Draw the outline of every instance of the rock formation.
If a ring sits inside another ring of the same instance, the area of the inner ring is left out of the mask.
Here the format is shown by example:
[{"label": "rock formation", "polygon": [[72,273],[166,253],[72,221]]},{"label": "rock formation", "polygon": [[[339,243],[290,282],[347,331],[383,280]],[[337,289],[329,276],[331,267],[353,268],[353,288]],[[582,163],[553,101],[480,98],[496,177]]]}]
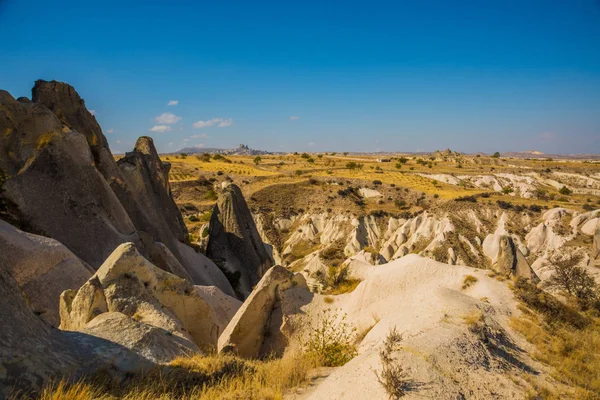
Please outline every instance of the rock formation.
[{"label": "rock formation", "polygon": [[54,329],[31,311],[16,282],[2,263],[0,263],[0,344],[0,398],[5,398],[16,392],[21,396],[39,390],[52,379],[70,378],[75,380],[86,374],[92,374],[101,369],[110,373],[136,372],[153,365],[142,357],[115,343],[96,337],[76,332],[70,333]]},{"label": "rock formation", "polygon": [[[34,153],[16,175],[10,177],[3,186],[3,196],[14,206],[17,222],[29,231],[56,239],[93,267],[97,268],[116,246],[124,242],[132,241],[141,245],[134,226],[118,199],[93,164],[93,159],[85,138],[77,132],[62,133],[54,131],[52,135],[40,141]],[[12,131],[19,136],[27,132]],[[20,115],[16,115],[14,119],[19,120]]]},{"label": "rock formation", "polygon": [[[216,316],[212,308],[196,290],[190,282],[157,268],[143,257],[132,243],[126,243],[118,247],[98,270],[94,276],[77,291],[69,290],[62,294],[60,300],[61,329],[90,332],[90,324],[98,327],[98,323],[94,322],[97,317],[105,313],[117,312],[144,324],[159,328],[182,340],[192,342],[201,349],[207,351],[216,346],[217,340],[227,323],[221,316]],[[136,347],[126,342],[116,341],[131,349]],[[104,322],[109,327],[114,324]],[[119,322],[130,326],[131,323]]]},{"label": "rock formation", "polygon": [[6,92],[0,92],[0,131],[5,132],[0,139],[0,170],[6,172],[8,180],[3,185],[2,202],[6,204],[5,218],[24,230],[56,239],[96,270],[119,244],[132,241],[143,254],[160,267],[200,285],[216,285],[228,294],[234,293],[228,281],[216,265],[187,245],[187,230],[177,207],[172,199],[168,179],[168,166],[161,162],[150,138],[142,137],[138,141],[133,152],[129,153],[117,164],[114,160],[104,136],[95,118],[85,107],[85,103],[71,86],[60,82],[37,81],[32,91],[33,101],[23,98],[16,100]]},{"label": "rock formation", "polygon": [[84,135],[90,148],[96,166],[109,183],[113,180],[118,180],[119,176],[118,169],[110,150],[106,139],[94,116],[87,109],[83,100],[72,86],[62,82],[37,80],[32,90],[32,99],[34,104],[45,106],[57,116],[65,130],[76,131]]},{"label": "rock formation", "polygon": [[210,222],[209,233],[209,240],[207,248],[207,256],[212,259],[221,267],[232,273],[240,274],[239,284],[236,289],[244,295],[248,294],[264,274],[272,265],[272,261],[269,256],[258,232],[252,216],[240,189],[235,185],[231,184],[223,189],[214,208]]},{"label": "rock formation", "polygon": [[485,254],[492,262],[492,269],[497,273],[506,276],[513,276],[539,281],[537,276],[527,261],[524,255],[515,244],[513,238],[507,235],[491,234],[486,237],[483,243],[483,250]]},{"label": "rock formation", "polygon": [[12,275],[26,296],[33,311],[54,327],[58,327],[60,322],[59,311],[59,298],[61,293],[68,289],[77,289],[91,277],[94,271],[91,267],[79,259],[69,250],[56,240],[24,232],[17,229],[4,221],[0,220],[0,265]]},{"label": "rock formation", "polygon": [[[281,353],[286,346],[288,333],[291,329],[287,321],[287,316],[299,311],[299,307],[302,303],[290,293],[286,293],[293,288],[302,291],[304,295],[310,296],[304,277],[300,274],[295,274],[280,266],[274,266],[268,270],[252,292],[237,312],[220,337],[218,343],[219,352],[232,352],[244,357],[253,358],[265,355]],[[293,302],[289,298],[294,298]]]}]

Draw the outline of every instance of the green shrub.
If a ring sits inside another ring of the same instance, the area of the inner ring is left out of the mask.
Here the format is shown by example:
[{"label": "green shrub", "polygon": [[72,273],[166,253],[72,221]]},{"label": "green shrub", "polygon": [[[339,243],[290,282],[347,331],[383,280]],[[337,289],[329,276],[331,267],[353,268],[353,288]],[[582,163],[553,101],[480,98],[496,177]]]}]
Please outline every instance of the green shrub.
[{"label": "green shrub", "polygon": [[205,193],[204,198],[207,200],[217,200],[218,197],[216,192],[212,189],[211,189]]},{"label": "green shrub", "polygon": [[346,321],[348,315],[344,314],[340,319],[338,312],[327,309],[318,314],[316,322],[312,322],[310,318],[307,324],[303,341],[303,346],[306,352],[317,360],[322,366],[331,367],[341,366],[345,364],[357,355],[357,349],[354,343],[354,337],[357,329]]},{"label": "green shrub", "polygon": [[569,195],[573,192],[570,189],[565,186],[563,186],[563,187],[559,189],[559,193],[563,195]]}]

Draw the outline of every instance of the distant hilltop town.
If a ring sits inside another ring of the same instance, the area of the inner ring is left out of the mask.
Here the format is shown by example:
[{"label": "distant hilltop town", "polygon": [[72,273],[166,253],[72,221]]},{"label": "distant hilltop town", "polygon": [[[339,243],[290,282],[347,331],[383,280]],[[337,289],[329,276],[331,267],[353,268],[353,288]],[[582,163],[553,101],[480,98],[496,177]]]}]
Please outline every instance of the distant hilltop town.
[{"label": "distant hilltop town", "polygon": [[251,149],[248,145],[243,144],[239,144],[237,148],[231,149],[210,148],[196,147],[189,147],[181,149],[176,153],[197,154],[206,153],[210,153],[226,155],[266,155],[274,153],[262,150]]}]

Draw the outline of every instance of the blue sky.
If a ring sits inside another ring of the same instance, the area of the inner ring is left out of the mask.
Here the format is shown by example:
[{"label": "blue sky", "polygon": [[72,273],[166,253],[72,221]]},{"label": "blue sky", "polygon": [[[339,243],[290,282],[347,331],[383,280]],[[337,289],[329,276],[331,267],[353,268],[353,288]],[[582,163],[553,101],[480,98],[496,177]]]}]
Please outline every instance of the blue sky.
[{"label": "blue sky", "polygon": [[550,153],[600,153],[600,0],[363,1],[340,1],[33,1],[0,0],[0,87],[16,96],[29,96],[35,79],[60,80],[73,84],[96,115],[114,152],[130,151],[138,135],[152,135],[160,151],[173,151],[185,146],[232,147],[242,142],[256,148],[278,151],[427,151],[445,148],[467,152],[517,151],[535,149]]}]

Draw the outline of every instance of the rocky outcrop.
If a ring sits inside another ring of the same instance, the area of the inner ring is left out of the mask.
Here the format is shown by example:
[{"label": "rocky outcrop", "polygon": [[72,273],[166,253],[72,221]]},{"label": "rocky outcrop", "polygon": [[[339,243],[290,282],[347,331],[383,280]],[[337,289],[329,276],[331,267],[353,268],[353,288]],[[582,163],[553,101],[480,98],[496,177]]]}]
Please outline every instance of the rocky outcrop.
[{"label": "rocky outcrop", "polygon": [[45,384],[54,379],[78,379],[84,375],[90,375],[101,369],[111,374],[119,374],[127,372],[134,372],[151,367],[153,364],[124,347],[100,338],[76,332],[68,333],[54,329],[31,311],[16,282],[6,268],[4,264],[0,263],[0,341],[0,399],[18,394],[20,399],[31,392],[39,392]]},{"label": "rocky outcrop", "polygon": [[57,117],[49,110],[43,106],[35,104],[30,101],[15,100],[8,92],[0,90],[0,126],[2,134],[0,138],[0,169],[10,176],[15,175],[37,151],[38,147],[42,147],[52,136],[61,134],[62,126]]},{"label": "rocky outcrop", "polygon": [[128,152],[125,156],[118,161],[119,168],[126,182],[134,203],[128,203],[126,198],[121,200],[137,229],[152,235],[155,241],[162,242],[172,249],[174,240],[182,242],[187,240],[188,233],[182,217],[172,197],[168,179],[170,165],[162,162],[159,157],[151,138],[144,136],[138,139],[132,152]]},{"label": "rocky outcrop", "polygon": [[120,178],[117,166],[111,153],[106,139],[94,116],[87,109],[84,101],[72,86],[62,82],[37,80],[32,90],[32,99],[35,104],[44,106],[56,115],[66,130],[76,131],[84,135],[92,153],[95,165],[109,183]]},{"label": "rocky outcrop", "polygon": [[230,322],[218,340],[218,351],[225,353],[232,352],[247,358],[253,358],[264,355],[281,353],[285,347],[292,328],[288,322],[288,316],[297,313],[302,305],[306,303],[306,299],[311,297],[304,278],[301,274],[295,274],[280,266],[275,266],[268,270]]},{"label": "rocky outcrop", "polygon": [[59,82],[37,81],[32,91],[33,101],[23,98],[16,100],[6,92],[0,92],[0,161],[0,170],[6,173],[8,178],[3,186],[2,199],[4,217],[21,229],[58,240],[96,270],[117,245],[132,241],[143,254],[161,268],[202,285],[216,285],[229,294],[234,293],[228,281],[216,265],[187,245],[187,232],[181,216],[172,198],[168,181],[168,166],[161,162],[150,138],[142,137],[138,141],[133,152],[127,154],[117,165],[111,153],[106,140],[94,116],[86,108],[84,102],[71,85]]},{"label": "rocky outcrop", "polygon": [[93,267],[97,268],[118,244],[129,241],[141,245],[134,226],[118,199],[93,164],[93,159],[85,138],[77,132],[55,133],[40,143],[36,150],[18,174],[9,178],[3,186],[3,195],[14,207],[20,223],[29,231],[56,239]]},{"label": "rocky outcrop", "polygon": [[152,139],[148,137],[141,137],[137,140],[134,150],[118,161],[119,169],[126,183],[127,196],[121,196],[121,202],[127,211],[140,235],[144,244],[143,253],[157,266],[199,285],[216,285],[229,295],[234,295],[231,285],[215,264],[204,256],[186,245],[188,232],[180,212],[172,197],[168,177],[170,165],[161,161],[156,150]]},{"label": "rocky outcrop", "polygon": [[[228,321],[223,320],[222,314],[216,315],[213,309],[196,290],[190,282],[157,268],[143,257],[132,243],[126,243],[118,247],[98,270],[95,275],[76,292],[72,290],[66,291],[61,295],[60,313],[61,317],[61,329],[88,332],[91,323],[99,316],[109,312],[117,312],[144,324],[159,328],[180,340],[192,342],[201,349],[207,351],[216,346],[218,338]],[[126,346],[135,350],[134,346]],[[131,327],[131,323],[126,324]]]},{"label": "rocky outcrop", "polygon": [[492,269],[497,273],[506,276],[514,276],[532,280],[537,282],[539,279],[527,261],[524,255],[515,244],[513,238],[507,235],[491,234],[486,237],[483,243],[483,249],[484,253],[492,262]]},{"label": "rocky outcrop", "polygon": [[267,270],[272,266],[272,262],[265,248],[248,207],[239,187],[232,184],[222,190],[212,214],[209,230],[209,240],[207,248],[207,256],[212,259],[221,267],[233,273],[237,273],[240,277],[237,289],[242,295],[246,296]]},{"label": "rocky outcrop", "polygon": [[61,293],[68,289],[77,289],[91,277],[94,271],[91,267],[76,257],[73,253],[60,243],[53,239],[27,233],[17,229],[0,219],[0,265],[10,272],[23,292],[27,297],[30,307],[48,323],[57,328],[60,322],[59,311],[59,298]]}]

